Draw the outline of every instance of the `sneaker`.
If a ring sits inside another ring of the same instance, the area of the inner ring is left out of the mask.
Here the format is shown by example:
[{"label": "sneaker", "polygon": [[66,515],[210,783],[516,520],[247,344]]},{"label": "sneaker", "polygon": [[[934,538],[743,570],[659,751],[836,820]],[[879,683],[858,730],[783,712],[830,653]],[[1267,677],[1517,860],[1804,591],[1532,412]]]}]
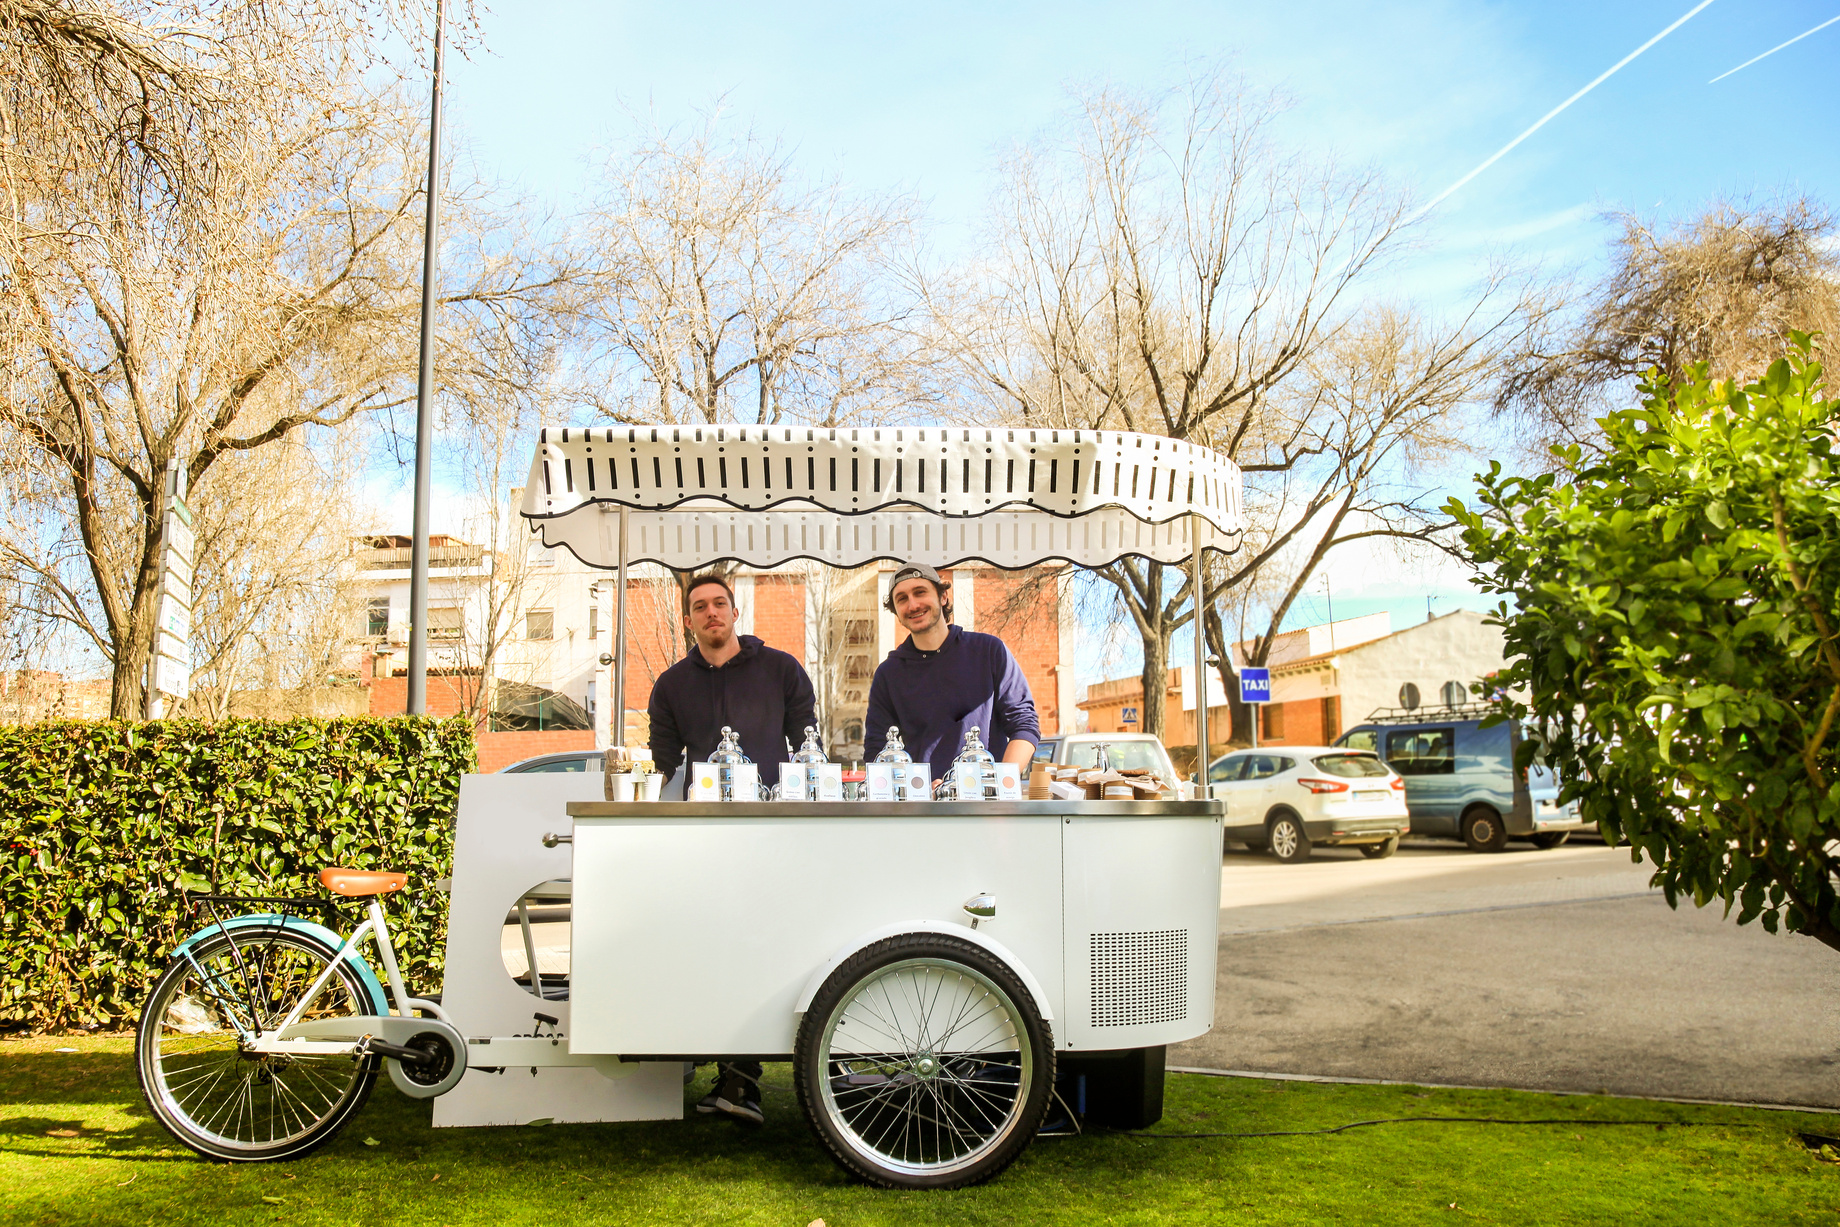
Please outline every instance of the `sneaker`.
[{"label": "sneaker", "polygon": [[727,1067],[719,1067],[717,1082],[710,1093],[697,1103],[696,1108],[699,1113],[706,1114],[724,1113],[738,1120],[754,1124],[764,1123],[764,1115],[761,1109],[757,1084],[751,1079]]}]

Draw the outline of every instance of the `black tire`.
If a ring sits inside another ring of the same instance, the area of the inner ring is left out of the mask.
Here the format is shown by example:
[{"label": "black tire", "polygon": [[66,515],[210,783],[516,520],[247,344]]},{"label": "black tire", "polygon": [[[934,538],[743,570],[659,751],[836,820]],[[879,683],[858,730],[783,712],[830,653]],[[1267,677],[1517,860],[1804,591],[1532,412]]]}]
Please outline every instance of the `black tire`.
[{"label": "black tire", "polygon": [[1286,812],[1272,817],[1268,823],[1267,846],[1275,858],[1283,863],[1299,863],[1310,859],[1312,849],[1310,841],[1301,821],[1296,815]]},{"label": "black tire", "polygon": [[1549,850],[1563,845],[1569,838],[1571,832],[1548,832],[1535,834],[1530,838],[1533,845],[1540,850]]},{"label": "black tire", "polygon": [[[234,943],[220,931],[192,946],[190,959],[180,957],[156,981],[141,1012],[136,1039],[136,1068],[142,1092],[156,1119],[180,1142],[206,1157],[235,1163],[299,1158],[331,1140],[368,1099],[378,1073],[379,1058],[342,1056],[262,1056],[245,1053],[227,1012],[268,1030],[284,1018],[337,953],[312,937],[276,926],[234,930]],[[380,1013],[381,1006],[348,960],[343,960],[304,1019]]]},{"label": "black tire", "polygon": [[1399,843],[1399,836],[1394,836],[1376,844],[1365,844],[1359,845],[1361,854],[1368,859],[1382,859],[1392,856],[1397,850]]},{"label": "black tire", "polygon": [[[979,945],[946,935],[919,933],[884,939],[851,956],[827,978],[802,1019],[795,1046],[794,1075],[799,1103],[818,1139],[844,1169],[870,1183],[885,1187],[955,1188],[987,1180],[1008,1166],[1033,1140],[1051,1100],[1055,1058],[1051,1036],[1030,993],[1011,969]],[[949,1008],[950,1029],[933,1034],[931,1018]],[[945,1046],[956,1036],[966,1047],[960,1051]]]},{"label": "black tire", "polygon": [[1498,811],[1486,806],[1474,806],[1463,814],[1461,825],[1462,836],[1469,849],[1476,852],[1495,853],[1503,851],[1508,843],[1508,833],[1502,818]]}]

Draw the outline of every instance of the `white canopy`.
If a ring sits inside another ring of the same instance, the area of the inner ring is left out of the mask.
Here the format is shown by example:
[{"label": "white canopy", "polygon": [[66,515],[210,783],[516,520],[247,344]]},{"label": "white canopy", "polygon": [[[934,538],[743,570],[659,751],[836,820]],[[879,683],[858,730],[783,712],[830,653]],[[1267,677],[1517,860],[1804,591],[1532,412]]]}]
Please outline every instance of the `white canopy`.
[{"label": "white canopy", "polygon": [[976,559],[1011,570],[1056,560],[1097,567],[1131,555],[1171,564],[1188,560],[1196,544],[1229,552],[1237,549],[1243,525],[1240,472],[1233,462],[1205,448],[1156,436],[1111,432],[949,427],[840,429],[736,426],[552,427],[542,430],[521,509],[547,545],[566,547],[591,566],[612,567],[619,561],[618,510],[628,507],[627,558],[684,570],[722,559],[765,568],[804,557],[845,568],[884,558],[946,567]]}]

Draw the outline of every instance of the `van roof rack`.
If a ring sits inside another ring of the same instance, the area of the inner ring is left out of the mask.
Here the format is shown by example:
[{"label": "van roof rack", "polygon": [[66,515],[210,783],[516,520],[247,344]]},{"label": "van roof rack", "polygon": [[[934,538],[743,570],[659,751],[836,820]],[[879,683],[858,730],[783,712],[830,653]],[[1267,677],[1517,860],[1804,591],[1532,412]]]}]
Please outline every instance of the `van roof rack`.
[{"label": "van roof rack", "polygon": [[1498,712],[1494,704],[1486,702],[1468,702],[1461,704],[1410,709],[1398,707],[1386,707],[1375,709],[1362,723],[1391,724],[1424,723],[1451,720],[1479,719]]}]

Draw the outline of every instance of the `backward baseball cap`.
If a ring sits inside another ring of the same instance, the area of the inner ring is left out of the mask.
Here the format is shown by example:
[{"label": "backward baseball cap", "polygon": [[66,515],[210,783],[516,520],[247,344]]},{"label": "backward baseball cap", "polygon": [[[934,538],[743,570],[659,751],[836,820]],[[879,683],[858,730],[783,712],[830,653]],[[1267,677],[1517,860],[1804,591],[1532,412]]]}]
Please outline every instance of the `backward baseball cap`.
[{"label": "backward baseball cap", "polygon": [[931,566],[923,563],[908,563],[897,569],[890,582],[885,606],[892,611],[893,605],[893,591],[901,583],[910,578],[922,578],[932,583],[937,593],[942,594],[951,587],[950,582],[942,580],[937,570]]}]

